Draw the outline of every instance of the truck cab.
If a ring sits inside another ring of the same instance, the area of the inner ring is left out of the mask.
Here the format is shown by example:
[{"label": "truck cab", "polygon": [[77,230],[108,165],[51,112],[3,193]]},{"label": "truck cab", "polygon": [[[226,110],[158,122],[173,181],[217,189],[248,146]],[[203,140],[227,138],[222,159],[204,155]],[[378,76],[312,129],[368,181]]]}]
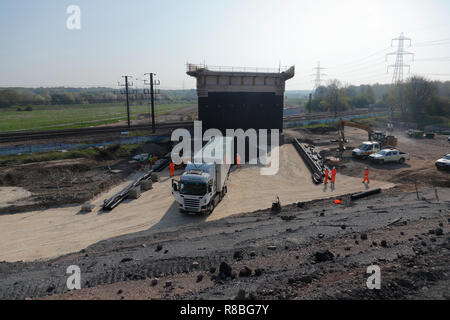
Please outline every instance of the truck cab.
[{"label": "truck cab", "polygon": [[204,213],[211,214],[214,209],[223,198],[227,192],[227,182],[231,164],[226,162],[226,150],[231,150],[230,145],[233,140],[227,137],[216,137],[208,142],[197,155],[194,159],[202,159],[201,163],[188,162],[185,171],[178,180],[172,179],[172,194],[179,205],[180,211],[191,214],[195,214]]},{"label": "truck cab", "polygon": [[216,204],[214,200],[211,204],[213,198],[217,192],[217,188],[215,183],[216,179],[215,175],[216,171],[215,164],[197,164],[189,163],[186,168],[179,181],[172,180],[172,193],[175,199],[179,204],[181,211],[186,212],[199,213],[212,211]]},{"label": "truck cab", "polygon": [[363,158],[363,159],[367,158],[372,154],[376,153],[380,151],[381,147],[379,142],[374,142],[368,141],[370,142],[365,142],[362,144],[357,148],[352,151],[352,156],[356,158]]}]

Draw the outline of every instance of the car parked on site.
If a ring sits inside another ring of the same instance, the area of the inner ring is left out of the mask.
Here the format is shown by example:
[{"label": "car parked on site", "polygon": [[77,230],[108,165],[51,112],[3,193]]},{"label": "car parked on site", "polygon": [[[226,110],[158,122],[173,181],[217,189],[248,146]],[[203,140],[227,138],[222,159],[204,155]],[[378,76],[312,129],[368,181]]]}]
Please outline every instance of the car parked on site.
[{"label": "car parked on site", "polygon": [[396,149],[385,149],[369,156],[370,160],[375,163],[380,164],[391,162],[396,162],[401,164],[405,163],[405,161],[410,159],[410,157],[408,153],[402,152]]},{"label": "car parked on site", "polygon": [[450,154],[448,154],[441,158],[442,159],[437,160],[435,164],[438,170],[449,170],[450,168]]},{"label": "car parked on site", "polygon": [[370,155],[380,151],[381,147],[379,142],[375,142],[371,141],[369,142],[365,142],[362,144],[357,148],[352,151],[352,156],[355,158],[360,158],[365,159],[369,157]]}]

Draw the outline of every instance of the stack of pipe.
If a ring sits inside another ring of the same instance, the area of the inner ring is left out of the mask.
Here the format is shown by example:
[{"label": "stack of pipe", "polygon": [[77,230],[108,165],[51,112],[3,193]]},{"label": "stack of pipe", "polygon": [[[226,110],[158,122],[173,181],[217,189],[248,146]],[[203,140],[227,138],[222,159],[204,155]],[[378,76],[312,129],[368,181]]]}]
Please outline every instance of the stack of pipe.
[{"label": "stack of pipe", "polygon": [[323,183],[324,174],[325,166],[322,157],[315,151],[313,146],[307,145],[300,143],[296,138],[293,143],[296,149],[308,167],[312,174],[312,178],[314,183],[318,184]]},{"label": "stack of pipe", "polygon": [[152,173],[156,172],[160,172],[168,166],[171,160],[170,152],[169,153],[156,162],[151,170],[145,173],[135,180],[130,184],[120,191],[108,199],[105,199],[102,208],[108,211],[112,210],[120,204],[124,200],[129,196],[130,191],[139,186],[142,181],[151,179]]}]

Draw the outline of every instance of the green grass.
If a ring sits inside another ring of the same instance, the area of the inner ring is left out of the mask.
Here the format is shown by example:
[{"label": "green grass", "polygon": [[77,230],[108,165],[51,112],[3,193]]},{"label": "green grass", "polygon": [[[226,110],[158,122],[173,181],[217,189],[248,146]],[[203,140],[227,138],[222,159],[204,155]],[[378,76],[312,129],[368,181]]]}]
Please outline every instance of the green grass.
[{"label": "green grass", "polygon": [[404,121],[414,123],[416,123],[419,129],[423,129],[426,126],[434,125],[444,127],[450,127],[450,117],[445,115],[432,115],[424,114],[419,117],[416,119],[409,114],[407,114],[405,118],[403,118],[401,113],[399,112],[395,112],[394,115],[394,120],[399,121]]},{"label": "green grass", "polygon": [[[87,104],[85,105],[65,105],[33,106],[33,111],[16,111],[17,108],[0,109],[0,132],[20,130],[47,130],[77,128],[110,124],[128,119],[125,105],[121,104]],[[160,104],[155,106],[155,114],[160,115],[185,106],[189,105],[189,103],[175,103],[171,104]],[[149,105],[132,105],[130,108],[131,119],[137,119],[138,115],[150,112]]]},{"label": "green grass", "polygon": [[47,161],[71,159],[81,158],[100,159],[107,157],[111,155],[117,158],[125,158],[135,154],[141,146],[140,144],[125,144],[123,145],[116,145],[110,146],[104,149],[91,148],[72,150],[65,152],[55,151],[38,153],[17,155],[0,156],[0,166],[5,166],[14,165]]},{"label": "green grass", "polygon": [[[372,117],[355,119],[350,121],[368,125],[373,127],[377,126],[381,126],[385,125],[385,123],[389,118],[388,114],[384,116]],[[335,122],[325,123],[327,124],[321,123],[316,123],[307,125],[299,126],[294,128],[308,129],[325,128],[336,127],[337,129],[337,121],[333,121]]]},{"label": "green grass", "polygon": [[331,122],[329,123],[325,124],[319,123],[315,124],[305,125],[296,127],[294,128],[310,129],[323,128],[327,128],[338,125],[337,124],[337,122]]}]

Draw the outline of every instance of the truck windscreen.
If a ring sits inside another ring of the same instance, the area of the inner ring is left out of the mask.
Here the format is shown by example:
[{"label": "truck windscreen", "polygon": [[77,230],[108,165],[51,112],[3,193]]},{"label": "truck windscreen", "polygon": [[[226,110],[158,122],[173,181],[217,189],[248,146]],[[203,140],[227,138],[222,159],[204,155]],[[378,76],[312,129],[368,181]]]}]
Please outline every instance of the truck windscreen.
[{"label": "truck windscreen", "polygon": [[206,185],[205,183],[201,182],[181,182],[180,185],[180,192],[181,194],[192,195],[196,195],[200,196],[201,195],[205,195],[207,190]]}]

